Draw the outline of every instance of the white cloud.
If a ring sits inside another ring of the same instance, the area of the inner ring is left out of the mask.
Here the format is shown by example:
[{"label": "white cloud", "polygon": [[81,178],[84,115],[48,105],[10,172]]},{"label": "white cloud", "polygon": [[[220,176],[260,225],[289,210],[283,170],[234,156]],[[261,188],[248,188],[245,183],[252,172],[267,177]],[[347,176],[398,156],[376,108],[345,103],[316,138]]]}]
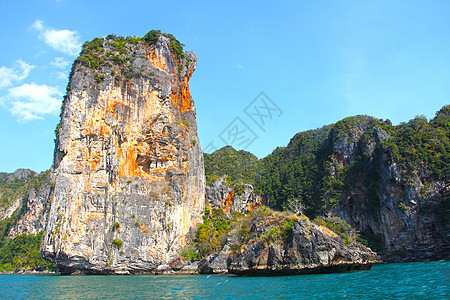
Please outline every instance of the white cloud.
[{"label": "white cloud", "polygon": [[55,87],[44,85],[39,85],[35,83],[30,84],[24,84],[17,87],[9,88],[7,96],[1,99],[4,105],[8,107],[12,114],[17,117],[19,121],[26,122],[35,119],[42,119],[46,115],[58,115],[62,99],[62,93]]},{"label": "white cloud", "polygon": [[0,67],[0,89],[3,88],[11,86],[13,82],[17,82],[23,80],[28,77],[28,76],[30,72],[36,66],[30,65],[21,60],[19,60],[15,63],[19,64],[20,68],[22,69],[21,72],[15,68]]},{"label": "white cloud", "polygon": [[63,72],[57,72],[56,74],[56,78],[59,79],[67,81],[69,76],[67,73]]},{"label": "white cloud", "polygon": [[244,69],[244,65],[243,67],[240,63],[239,65],[238,63],[237,68],[242,69]]},{"label": "white cloud", "polygon": [[69,62],[62,57],[55,57],[54,61],[51,62],[52,65],[58,68],[59,68],[63,69],[69,65]]},{"label": "white cloud", "polygon": [[37,20],[32,24],[31,28],[39,31],[39,38],[43,40],[48,45],[56,50],[69,55],[78,55],[80,51],[81,47],[80,37],[77,31],[73,31],[65,29],[61,30],[58,30],[45,26],[41,20]]}]

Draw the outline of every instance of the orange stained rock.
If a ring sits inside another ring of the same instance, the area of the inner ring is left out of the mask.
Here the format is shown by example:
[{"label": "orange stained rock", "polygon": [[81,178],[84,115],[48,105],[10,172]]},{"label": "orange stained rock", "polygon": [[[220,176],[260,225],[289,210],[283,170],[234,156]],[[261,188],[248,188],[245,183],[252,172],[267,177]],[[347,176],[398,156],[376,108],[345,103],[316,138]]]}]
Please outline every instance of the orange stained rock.
[{"label": "orange stained rock", "polygon": [[156,168],[152,170],[155,174],[165,175],[165,174],[167,170],[163,168]]},{"label": "orange stained rock", "polygon": [[100,220],[102,218],[103,214],[95,213],[90,213],[88,217],[86,219],[86,224],[90,224],[88,223],[90,222],[92,218],[96,220]]},{"label": "orange stained rock", "polygon": [[136,222],[136,223],[141,230],[145,233],[148,233],[150,231],[146,226],[139,222]]},{"label": "orange stained rock", "polygon": [[111,130],[110,127],[102,124],[101,126],[100,124],[100,135],[104,137],[106,137],[110,135],[111,134]]},{"label": "orange stained rock", "polygon": [[253,211],[255,209],[259,207],[259,204],[255,203],[249,203],[249,211]]},{"label": "orange stained rock", "polygon": [[94,126],[93,119],[94,118],[90,118],[86,120],[84,125],[83,128],[82,134],[85,135],[91,135],[93,133],[92,130]]},{"label": "orange stained rock", "polygon": [[187,78],[186,77],[185,82],[185,83],[181,89],[177,91],[174,91],[171,95],[172,102],[176,108],[177,107],[180,111],[180,112],[184,112],[190,110],[194,109],[193,108],[191,101],[191,97],[189,89],[189,86],[187,82]]},{"label": "orange stained rock", "polygon": [[116,112],[116,108],[118,105],[122,105],[126,107],[129,107],[128,103],[121,101],[120,101],[116,98],[110,99],[109,97],[107,101],[106,111],[108,114],[112,114]]},{"label": "orange stained rock", "polygon": [[136,163],[137,152],[134,148],[133,146],[129,145],[128,146],[125,150],[125,153],[122,152],[124,151],[120,151],[121,156],[120,159],[119,176],[122,177],[137,177],[142,175],[141,172],[140,168]]},{"label": "orange stained rock", "polygon": [[165,57],[160,55],[154,50],[152,50],[149,54],[149,58],[152,62],[153,66],[157,67],[158,68],[167,72],[169,71],[167,67],[167,63]]},{"label": "orange stained rock", "polygon": [[187,218],[188,214],[184,205],[182,208],[182,213],[180,223],[181,230],[183,234],[180,237],[180,243],[183,247],[184,246],[186,242],[185,239],[185,235],[186,231],[185,229],[187,224],[188,226],[190,225],[186,218]]},{"label": "orange stained rock", "polygon": [[90,173],[92,174],[97,168],[100,163],[100,157],[95,155],[92,155],[87,157],[87,164],[89,165]]},{"label": "orange stained rock", "polygon": [[229,213],[233,202],[234,196],[234,191],[233,191],[229,194],[228,194],[225,200],[225,213]]}]

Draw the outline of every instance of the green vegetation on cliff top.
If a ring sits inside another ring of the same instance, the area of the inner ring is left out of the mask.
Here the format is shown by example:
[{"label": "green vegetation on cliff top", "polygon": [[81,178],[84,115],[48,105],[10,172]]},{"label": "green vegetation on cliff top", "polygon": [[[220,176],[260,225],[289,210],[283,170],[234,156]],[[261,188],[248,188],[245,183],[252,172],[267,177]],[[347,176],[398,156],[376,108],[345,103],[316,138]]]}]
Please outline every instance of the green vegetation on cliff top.
[{"label": "green vegetation on cliff top", "polygon": [[[224,247],[231,231],[235,231],[233,241],[228,241],[230,244],[231,251],[241,251],[249,242],[258,241],[269,244],[284,244],[289,241],[294,224],[298,217],[292,213],[286,212],[281,213],[262,206],[245,215],[238,212],[234,212],[228,216],[220,209],[216,209],[212,211],[208,208],[205,209],[204,219],[203,223],[198,226],[193,237],[191,237],[188,246],[183,249],[181,256],[188,260],[198,260],[206,257],[211,254],[216,253]],[[263,227],[260,230],[254,230],[255,226]]]},{"label": "green vegetation on cliff top", "polygon": [[[292,236],[292,232],[295,222],[301,219],[307,219],[306,215],[299,215],[286,211],[280,212],[272,210],[265,206],[261,206],[245,215],[235,212],[227,216],[222,210],[218,209],[212,211],[207,207],[205,211],[203,223],[198,226],[195,233],[190,239],[189,245],[182,250],[181,255],[188,260],[199,260],[219,251],[228,243],[231,252],[242,252],[250,242],[260,242],[266,245],[279,245],[284,246],[291,242]],[[324,227],[339,236],[347,246],[363,241],[350,226],[342,219],[335,217],[319,217],[310,222],[315,225]]]},{"label": "green vegetation on cliff top", "polygon": [[227,176],[229,181],[234,185],[243,183],[254,184],[256,179],[257,171],[258,173],[259,162],[258,158],[249,152],[243,151],[237,151],[230,146],[226,146],[210,154],[204,154],[205,166],[205,174],[207,181],[207,185],[211,184],[214,181],[223,176]]},{"label": "green vegetation on cliff top", "polygon": [[[234,182],[241,181],[255,185],[255,192],[264,195],[271,207],[281,210],[285,209],[288,202],[295,201],[304,205],[306,214],[311,217],[321,215],[327,208],[336,204],[344,192],[356,182],[364,184],[367,191],[366,205],[370,209],[376,209],[379,205],[379,186],[381,182],[380,165],[384,158],[396,163],[400,166],[402,173],[402,185],[408,186],[416,173],[426,181],[432,179],[450,182],[450,106],[444,106],[430,122],[423,115],[394,127],[389,120],[382,120],[367,116],[358,116],[346,118],[334,124],[317,129],[299,133],[294,136],[286,147],[277,148],[268,156],[260,160],[247,151],[237,151],[230,147],[225,147],[211,154],[205,154],[205,170],[208,184],[225,174]],[[372,146],[381,142],[381,150]],[[342,157],[335,157],[342,151],[350,151],[346,154],[341,152]],[[354,155],[351,159],[343,155]],[[424,194],[428,187],[424,186]]]},{"label": "green vegetation on cliff top", "polygon": [[[133,46],[140,44],[150,46],[155,44],[161,35],[169,39],[169,47],[171,51],[177,59],[186,57],[183,51],[184,44],[180,43],[172,34],[163,33],[159,30],[152,30],[143,37],[122,37],[111,34],[104,38],[95,38],[91,41],[85,42],[82,48],[80,55],[76,60],[85,66],[93,69],[94,70],[99,70],[105,66],[110,66],[114,65],[119,66],[127,66],[129,61],[133,60]],[[96,81],[101,81],[101,77]]]}]

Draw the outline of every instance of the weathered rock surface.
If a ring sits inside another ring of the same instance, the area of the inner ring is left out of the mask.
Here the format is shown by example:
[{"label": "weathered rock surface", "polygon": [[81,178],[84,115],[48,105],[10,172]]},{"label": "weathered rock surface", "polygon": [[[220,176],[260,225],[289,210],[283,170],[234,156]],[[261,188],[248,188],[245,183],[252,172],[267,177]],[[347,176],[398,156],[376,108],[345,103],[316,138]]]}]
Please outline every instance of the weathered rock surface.
[{"label": "weathered rock surface", "polygon": [[249,184],[243,184],[242,189],[238,191],[230,187],[225,183],[226,179],[226,175],[216,180],[206,187],[206,200],[211,209],[222,209],[225,213],[229,213],[235,211],[243,213],[247,213],[257,207],[261,205],[261,197],[255,194],[253,186]]},{"label": "weathered rock surface", "polygon": [[233,229],[229,233],[225,244],[219,253],[214,253],[203,259],[198,263],[198,274],[221,274],[228,273],[228,268],[231,262],[230,258],[229,258],[232,253],[232,247],[238,243],[237,238],[237,230]]},{"label": "weathered rock surface", "polygon": [[173,260],[168,264],[160,265],[152,272],[152,274],[157,275],[193,275],[198,274],[198,262],[194,261],[193,262],[184,260],[183,258],[177,258]]},{"label": "weathered rock surface", "polygon": [[[18,169],[12,173],[8,173],[0,172],[0,181],[3,187],[0,187],[0,198],[1,202],[0,211],[0,220],[3,220],[12,216],[16,211],[22,207],[24,195],[23,193],[26,192],[26,188],[27,182],[29,178],[33,178],[38,174],[30,169]],[[8,186],[14,183],[19,184],[19,186]],[[25,186],[21,188],[19,187],[21,183]],[[10,195],[12,191],[13,196]],[[22,193],[19,192],[22,190]]]},{"label": "weathered rock surface", "polygon": [[21,215],[14,227],[12,227],[9,233],[9,237],[12,238],[18,235],[23,234],[37,234],[44,230],[48,219],[48,215],[50,207],[51,201],[51,195],[52,189],[50,183],[49,176],[48,179],[44,181],[42,185],[36,190],[35,188],[31,188],[28,197],[23,215]]},{"label": "weathered rock surface", "polygon": [[198,274],[221,274],[228,273],[229,260],[228,258],[230,254],[229,248],[225,247],[218,253],[209,255],[209,256],[201,260],[198,264]]},{"label": "weathered rock surface", "polygon": [[411,174],[394,161],[390,150],[387,144],[390,135],[382,129],[369,123],[361,123],[358,127],[354,128],[344,137],[331,134],[329,139],[332,143],[332,162],[331,173],[332,177],[341,169],[352,164],[357,159],[363,157],[368,158],[364,169],[349,188],[343,191],[337,204],[330,210],[345,220],[360,232],[372,239],[372,243],[377,243],[384,253],[383,258],[387,261],[412,261],[449,258],[450,248],[448,241],[449,225],[443,218],[449,212],[450,186],[448,182],[437,180],[430,175],[426,165],[422,165],[417,171]]},{"label": "weathered rock surface", "polygon": [[0,190],[0,199],[3,201],[2,205],[6,207],[0,209],[0,220],[11,218],[8,222],[9,231],[3,233],[11,239],[20,234],[37,234],[44,230],[47,219],[50,203],[51,190],[49,172],[45,171],[38,174],[30,169],[19,169],[12,173],[0,173],[0,180],[1,185]]},{"label": "weathered rock surface", "polygon": [[182,57],[173,53],[169,39],[161,35],[153,45],[142,42],[126,43],[120,52],[114,46],[114,37],[101,39],[96,51],[100,58],[117,57],[122,65],[115,65],[113,60],[94,70],[82,61],[89,61],[86,57],[76,61],[72,70],[67,96],[64,103],[56,141],[52,174],[54,183],[51,208],[41,250],[44,257],[56,263],[62,273],[127,274],[150,272],[175,257],[185,243],[185,237],[191,227],[200,222],[204,210],[205,184],[202,152],[198,141],[195,108],[189,90],[188,82],[196,66],[196,55],[192,52],[186,52]]},{"label": "weathered rock surface", "polygon": [[[0,221],[11,217],[14,213],[17,210],[21,208],[22,204],[22,197],[19,197],[14,200],[13,201],[10,205],[5,208],[7,209],[1,208],[0,211]],[[0,197],[2,196],[0,193]]]},{"label": "weathered rock surface", "polygon": [[[245,275],[252,276],[264,276],[317,273],[344,272],[355,270],[369,270],[373,264],[377,262],[377,255],[367,247],[359,244],[348,246],[343,243],[342,239],[325,228],[322,228],[310,222],[306,217],[294,223],[291,236],[287,243],[281,244],[271,244],[266,241],[262,240],[250,242],[242,252],[229,255],[228,271],[241,276]],[[260,233],[265,233],[264,228]]]}]

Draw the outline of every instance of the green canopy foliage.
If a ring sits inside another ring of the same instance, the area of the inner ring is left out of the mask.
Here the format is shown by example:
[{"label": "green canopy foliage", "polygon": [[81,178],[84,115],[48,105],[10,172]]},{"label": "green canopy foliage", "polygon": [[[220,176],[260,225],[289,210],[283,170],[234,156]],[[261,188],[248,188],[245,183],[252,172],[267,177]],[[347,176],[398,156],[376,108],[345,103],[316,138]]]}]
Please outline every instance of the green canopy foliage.
[{"label": "green canopy foliage", "polygon": [[210,184],[214,181],[223,176],[227,175],[231,184],[240,184],[245,183],[250,184],[254,184],[258,174],[259,162],[258,158],[249,152],[241,150],[242,151],[236,151],[232,146],[226,146],[210,154],[204,154],[205,166],[205,173],[208,186]]},{"label": "green canopy foliage", "polygon": [[[346,190],[357,182],[366,187],[367,196],[364,201],[369,209],[379,208],[379,188],[381,181],[380,166],[387,160],[400,166],[402,173],[402,184],[406,186],[410,184],[414,173],[418,173],[427,181],[432,179],[450,181],[450,105],[442,108],[429,123],[425,117],[419,116],[408,122],[393,126],[389,120],[382,120],[367,116],[348,117],[336,123],[314,130],[299,133],[294,136],[286,147],[279,147],[266,157],[260,160],[247,151],[235,151],[230,145],[210,154],[205,154],[205,170],[208,184],[226,174],[232,182],[243,182],[255,185],[255,192],[265,196],[268,204],[274,209],[285,210],[287,202],[293,199],[305,207],[305,213],[311,217],[320,215],[329,207],[335,205]],[[336,146],[350,148],[357,147],[351,151],[352,158],[335,157]],[[383,139],[379,140],[378,132],[382,135]]]},{"label": "green canopy foliage", "polygon": [[36,235],[30,234],[25,234],[19,235],[9,241],[0,248],[0,271],[17,271],[22,269],[35,270],[55,270],[54,265],[41,258],[39,254],[39,247],[43,232]]}]

